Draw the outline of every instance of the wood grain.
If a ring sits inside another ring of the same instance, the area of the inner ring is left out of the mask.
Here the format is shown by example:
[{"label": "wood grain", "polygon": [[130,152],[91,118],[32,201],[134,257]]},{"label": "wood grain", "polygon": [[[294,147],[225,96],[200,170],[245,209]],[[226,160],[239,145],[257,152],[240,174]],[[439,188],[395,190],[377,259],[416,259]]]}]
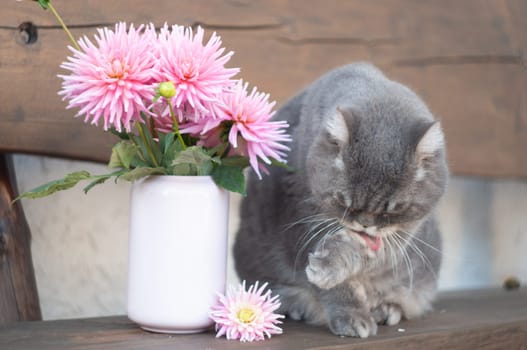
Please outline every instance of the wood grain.
[{"label": "wood grain", "polygon": [[164,335],[145,332],[122,316],[87,319],[35,322],[26,322],[0,327],[0,348],[7,350],[51,349],[55,350],[68,349],[245,349],[282,349],[286,350],[299,349],[368,349],[385,350],[405,349],[409,350],[436,349],[527,349],[527,288],[515,291],[492,290],[466,291],[443,294],[434,311],[422,320],[405,321],[394,327],[381,326],[377,336],[366,339],[343,338],[332,335],[326,328],[308,326],[298,322],[288,321],[283,325],[284,335],[274,336],[269,340],[248,344],[235,341],[228,341],[224,338],[216,339],[212,331],[193,335]]},{"label": "wood grain", "polygon": [[0,154],[0,325],[16,321],[41,320],[41,315],[31,255],[30,248],[30,231],[19,202],[11,203],[16,196],[16,182],[14,177],[12,161],[8,156]]},{"label": "wood grain", "polygon": [[[524,54],[527,44],[527,2],[520,0],[454,0],[432,1],[409,0],[347,1],[330,0],[322,2],[316,0],[296,1],[276,0],[260,1],[240,0],[234,1],[214,0],[203,2],[189,0],[175,1],[157,1],[155,7],[147,2],[135,0],[88,0],[81,3],[63,0],[55,0],[55,4],[76,36],[93,34],[97,25],[110,25],[116,21],[153,22],[157,27],[166,22],[187,25],[202,25],[209,31],[215,30],[222,36],[225,47],[236,52],[230,65],[242,67],[241,76],[272,96],[280,104],[325,71],[348,62],[363,60],[372,61],[383,69],[389,76],[410,86],[426,100],[432,110],[442,121],[447,137],[450,164],[454,174],[517,177],[527,177],[527,74]],[[59,64],[67,55],[67,39],[48,12],[43,11],[31,1],[7,1],[0,12],[0,79],[2,90],[0,97],[0,151],[19,151],[93,160],[103,162],[108,159],[113,137],[72,117],[76,111],[65,111],[65,105],[56,94],[60,84],[56,75],[60,73]],[[34,43],[25,45],[17,27],[28,20],[37,25],[38,37]]]}]

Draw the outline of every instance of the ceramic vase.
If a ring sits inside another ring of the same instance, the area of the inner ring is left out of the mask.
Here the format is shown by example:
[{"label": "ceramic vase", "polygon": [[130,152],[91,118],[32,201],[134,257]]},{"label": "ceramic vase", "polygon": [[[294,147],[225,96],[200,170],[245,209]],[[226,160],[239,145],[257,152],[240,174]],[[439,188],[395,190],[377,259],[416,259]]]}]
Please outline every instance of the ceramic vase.
[{"label": "ceramic vase", "polygon": [[229,196],[228,192],[218,187],[210,176],[150,176],[135,182],[132,186],[130,217],[128,289],[128,317],[142,328],[149,331],[164,333],[194,333],[209,329],[213,323],[209,317],[210,308],[217,299],[217,292],[224,293],[226,280]]}]

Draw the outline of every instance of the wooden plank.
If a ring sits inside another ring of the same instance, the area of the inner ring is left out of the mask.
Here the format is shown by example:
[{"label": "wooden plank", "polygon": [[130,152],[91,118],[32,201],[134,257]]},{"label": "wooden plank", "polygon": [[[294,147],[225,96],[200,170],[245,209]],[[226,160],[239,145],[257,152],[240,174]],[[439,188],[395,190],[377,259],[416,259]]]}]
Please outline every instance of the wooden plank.
[{"label": "wooden plank", "polygon": [[19,202],[11,203],[16,196],[16,181],[12,171],[13,165],[10,157],[0,154],[0,325],[16,321],[41,320],[41,315],[31,255],[30,248],[30,231]]},{"label": "wooden plank", "polygon": [[[217,29],[228,49],[236,51],[231,65],[242,67],[242,77],[270,94],[280,104],[325,71],[351,61],[368,60],[380,66],[390,76],[414,88],[429,104],[432,110],[443,122],[447,137],[450,164],[454,173],[469,175],[527,177],[527,100],[527,73],[524,54],[527,44],[527,2],[520,0],[466,0],[422,1],[418,0],[346,1],[333,0],[322,2],[317,0],[295,1],[276,0],[260,1],[158,1],[155,6],[136,0],[89,0],[79,3],[62,0],[55,0],[55,4],[68,24],[75,24],[74,35],[93,34],[95,25],[111,24],[118,20],[153,23],[159,26],[166,21],[186,25],[201,24],[210,31]],[[106,161],[114,139],[95,127],[81,126],[82,121],[72,119],[74,111],[67,111],[57,95],[59,63],[65,59],[67,39],[56,25],[50,13],[41,10],[31,1],[7,1],[0,15],[0,51],[5,54],[0,55],[0,150],[31,152],[102,161]],[[32,44],[23,44],[17,28],[23,21],[31,21],[38,26],[38,39]]]},{"label": "wooden plank", "polygon": [[248,344],[242,344],[236,341],[228,341],[224,338],[216,339],[212,331],[193,335],[172,335],[154,334],[142,331],[124,317],[120,316],[77,320],[68,320],[37,322],[26,322],[0,327],[0,347],[6,350],[57,349],[243,349],[248,348],[257,349],[417,349],[525,349],[527,345],[527,289],[514,291],[492,290],[468,291],[443,294],[434,311],[422,320],[404,321],[399,325],[391,327],[380,326],[378,336],[366,339],[344,338],[334,336],[325,328],[308,326],[298,322],[288,321],[283,325],[284,333],[265,341]]}]

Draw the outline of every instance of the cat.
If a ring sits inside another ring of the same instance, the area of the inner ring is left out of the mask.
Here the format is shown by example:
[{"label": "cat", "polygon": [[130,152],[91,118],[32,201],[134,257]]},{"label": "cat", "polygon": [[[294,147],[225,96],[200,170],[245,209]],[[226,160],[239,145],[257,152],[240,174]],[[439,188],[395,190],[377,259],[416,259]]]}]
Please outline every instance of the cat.
[{"label": "cat", "polygon": [[404,85],[388,79],[379,69],[368,63],[353,63],[328,72],[293,98],[278,110],[275,119],[288,121],[293,139],[287,168],[275,168],[261,181],[250,175],[247,186],[248,195],[242,200],[240,225],[234,246],[235,267],[239,277],[249,282],[268,282],[273,292],[279,294],[282,304],[279,311],[294,319],[317,325],[327,325],[334,334],[342,336],[365,337],[376,334],[378,324],[395,325],[403,318],[410,319],[419,317],[430,309],[437,291],[437,281],[441,260],[441,237],[432,211],[445,190],[448,178],[444,135],[440,125],[420,98]]}]

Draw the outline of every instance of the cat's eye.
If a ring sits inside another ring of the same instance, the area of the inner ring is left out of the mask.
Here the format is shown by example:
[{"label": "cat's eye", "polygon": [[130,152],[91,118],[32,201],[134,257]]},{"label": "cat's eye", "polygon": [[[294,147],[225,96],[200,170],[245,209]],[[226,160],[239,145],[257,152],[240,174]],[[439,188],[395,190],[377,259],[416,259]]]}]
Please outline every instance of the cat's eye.
[{"label": "cat's eye", "polygon": [[396,203],[390,203],[388,200],[384,205],[384,210],[382,210],[388,214],[389,214],[393,215],[402,213],[405,207],[405,204],[400,202]]},{"label": "cat's eye", "polygon": [[340,148],[341,146],[340,141],[331,136],[329,136],[327,140],[330,146]]}]

